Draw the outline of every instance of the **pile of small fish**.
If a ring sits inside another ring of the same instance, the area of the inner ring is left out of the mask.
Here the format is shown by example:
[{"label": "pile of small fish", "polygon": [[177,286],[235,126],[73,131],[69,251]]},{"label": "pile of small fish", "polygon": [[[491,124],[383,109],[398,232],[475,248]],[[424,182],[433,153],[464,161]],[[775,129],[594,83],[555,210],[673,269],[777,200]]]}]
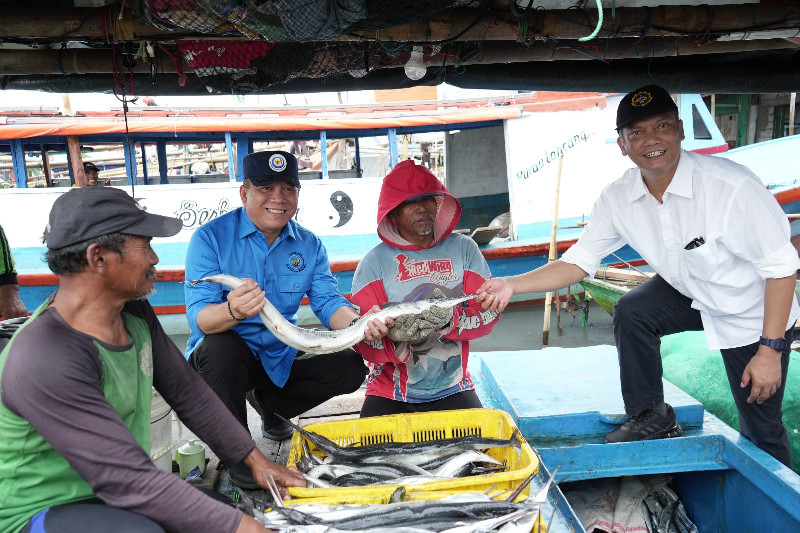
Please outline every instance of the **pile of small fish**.
[{"label": "pile of small fish", "polygon": [[[393,442],[350,447],[342,447],[323,436],[304,429],[286,420],[307,439],[302,440],[303,452],[297,460],[296,464],[309,484],[319,488],[364,486],[369,485],[410,485],[502,471],[507,468],[504,464],[481,450],[519,445],[516,429],[509,439],[503,439],[474,436],[416,442]],[[310,451],[308,447],[309,440],[326,455],[324,459]]]},{"label": "pile of small fish", "polygon": [[[536,526],[540,533],[548,531],[555,513],[555,507],[548,522],[544,522],[541,513],[556,472],[534,496],[518,503],[511,502],[523,487],[518,488],[508,499],[499,501],[483,493],[462,493],[434,500],[378,504],[351,505],[345,504],[330,505],[315,503],[309,503],[286,507],[280,498],[273,480],[267,480],[275,503],[275,508],[264,513],[254,513],[255,517],[266,527],[273,530],[303,533],[329,533],[359,531],[390,533],[471,533],[497,531],[507,533],[529,533]],[[532,476],[524,481],[523,486],[530,482]],[[404,492],[400,487],[395,494]]]},{"label": "pile of small fish", "polygon": [[664,486],[645,497],[643,501],[645,522],[649,533],[698,533],[698,529],[687,515],[685,508],[675,492],[668,487]]}]

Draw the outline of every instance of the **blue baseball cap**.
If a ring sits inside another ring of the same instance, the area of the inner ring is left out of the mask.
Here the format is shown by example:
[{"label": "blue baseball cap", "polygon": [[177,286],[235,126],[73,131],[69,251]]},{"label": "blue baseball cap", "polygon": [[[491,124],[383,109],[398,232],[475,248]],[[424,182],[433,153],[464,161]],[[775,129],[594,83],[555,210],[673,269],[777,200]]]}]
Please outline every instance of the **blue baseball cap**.
[{"label": "blue baseball cap", "polygon": [[291,154],[284,151],[263,151],[246,155],[243,160],[243,178],[248,179],[256,186],[263,186],[276,181],[284,181],[299,189],[301,187],[299,177],[297,159]]}]

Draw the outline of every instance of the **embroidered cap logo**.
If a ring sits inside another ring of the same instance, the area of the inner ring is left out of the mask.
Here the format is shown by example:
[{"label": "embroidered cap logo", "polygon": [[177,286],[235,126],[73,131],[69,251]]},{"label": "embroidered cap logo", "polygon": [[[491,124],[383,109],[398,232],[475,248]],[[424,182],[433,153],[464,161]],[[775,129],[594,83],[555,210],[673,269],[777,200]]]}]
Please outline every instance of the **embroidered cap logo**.
[{"label": "embroidered cap logo", "polygon": [[268,165],[272,171],[277,172],[282,172],[286,169],[287,165],[287,161],[282,155],[278,154],[273,154],[269,159]]},{"label": "embroidered cap logo", "polygon": [[635,107],[643,107],[650,103],[653,99],[652,95],[646,91],[640,91],[633,96],[631,100],[631,104]]}]

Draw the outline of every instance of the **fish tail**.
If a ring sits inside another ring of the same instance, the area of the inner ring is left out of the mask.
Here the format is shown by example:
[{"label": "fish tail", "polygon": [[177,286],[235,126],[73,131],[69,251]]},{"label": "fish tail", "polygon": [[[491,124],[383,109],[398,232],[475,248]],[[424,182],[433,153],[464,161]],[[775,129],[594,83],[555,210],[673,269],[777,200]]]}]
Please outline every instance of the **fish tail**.
[{"label": "fish tail", "polygon": [[273,414],[281,420],[287,423],[302,435],[317,446],[321,450],[327,454],[330,455],[341,449],[337,444],[323,436],[316,433],[310,432],[302,428],[298,425],[287,419],[275,411]]}]

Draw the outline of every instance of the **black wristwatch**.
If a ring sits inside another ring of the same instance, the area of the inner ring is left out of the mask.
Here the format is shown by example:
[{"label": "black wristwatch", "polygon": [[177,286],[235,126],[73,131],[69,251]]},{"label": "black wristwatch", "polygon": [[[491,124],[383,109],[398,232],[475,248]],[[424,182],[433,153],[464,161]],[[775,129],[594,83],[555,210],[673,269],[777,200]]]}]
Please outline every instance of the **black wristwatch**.
[{"label": "black wristwatch", "polygon": [[786,350],[788,344],[785,338],[769,339],[762,336],[759,341],[760,344],[767,346],[776,350],[782,353]]}]

